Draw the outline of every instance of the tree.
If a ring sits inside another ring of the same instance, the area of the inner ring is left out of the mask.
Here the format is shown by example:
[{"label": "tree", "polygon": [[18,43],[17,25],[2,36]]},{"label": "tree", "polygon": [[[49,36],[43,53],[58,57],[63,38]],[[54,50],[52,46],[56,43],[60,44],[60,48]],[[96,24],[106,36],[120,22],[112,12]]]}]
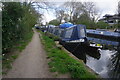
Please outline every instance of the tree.
[{"label": "tree", "polygon": [[17,35],[17,32],[20,32],[15,30],[18,30],[18,26],[17,25],[21,20],[23,16],[23,14],[24,12],[20,3],[13,3],[15,2],[11,3],[5,3],[7,2],[3,3],[4,6],[2,8],[2,34],[3,32],[2,36],[3,34],[2,40],[2,44],[3,52],[10,48],[11,48],[11,46],[16,42],[14,41],[18,39],[18,36],[20,36],[20,34]]},{"label": "tree", "polygon": [[56,19],[52,20],[49,22],[49,24],[57,26],[60,24],[58,20]]},{"label": "tree", "polygon": [[120,0],[118,3],[118,13],[120,16]]},{"label": "tree", "polygon": [[67,23],[69,20],[69,14],[65,13],[64,15],[64,19]]},{"label": "tree", "polygon": [[87,28],[93,28],[94,29],[95,28],[95,24],[90,18],[88,15],[89,14],[84,14],[86,13],[82,14],[81,15],[76,22],[76,24],[82,24],[86,25]]},{"label": "tree", "polygon": [[76,20],[78,16],[81,12],[82,4],[81,2],[77,2],[76,0],[72,1],[68,1],[64,3],[64,7],[67,8],[67,13],[68,13],[70,18],[70,22],[72,22],[76,21]]},{"label": "tree", "polygon": [[73,23],[74,24],[88,24],[86,25],[94,28],[95,28],[95,24],[100,16],[100,14],[98,14],[98,10],[99,11],[94,2],[87,2],[81,3],[83,2],[78,2],[75,0],[74,1],[72,0],[65,2],[61,5],[59,7],[55,8],[56,14],[56,18],[57,16],[56,20],[57,18],[60,24],[62,20],[69,21]]},{"label": "tree", "polygon": [[87,14],[86,18],[87,16],[94,22],[96,22],[100,16],[100,14],[98,14],[99,11],[94,2],[83,2],[85,3],[78,2],[75,0],[73,1],[68,1],[64,3],[64,5],[67,11],[68,14],[69,12],[70,21],[74,23],[75,25],[76,23],[82,14],[86,15]]},{"label": "tree", "polygon": [[73,14],[73,21],[72,21],[75,25],[76,23],[79,19],[80,17],[83,13],[83,4],[81,2],[77,2],[76,4],[76,8]]},{"label": "tree", "polygon": [[56,16],[59,21],[60,24],[62,20],[63,20],[65,16],[65,11],[61,9],[57,9],[59,10],[56,10]]},{"label": "tree", "polygon": [[101,14],[98,14],[99,11],[94,2],[85,2],[83,3],[84,7],[84,11],[87,12],[87,13],[93,22],[96,22],[97,21]]},{"label": "tree", "polygon": [[3,32],[2,37],[2,49],[3,53],[7,53],[5,52],[10,51],[10,49],[14,47],[14,45],[18,44],[19,41],[24,41],[22,42],[26,41],[27,34],[28,35],[32,33],[32,28],[37,22],[38,18],[38,14],[33,7],[29,4],[17,2],[6,2],[4,3],[3,1],[2,12],[2,34]]},{"label": "tree", "polygon": [[[118,17],[120,17],[120,0],[118,3]],[[120,20],[118,20],[118,28],[120,28]]]}]

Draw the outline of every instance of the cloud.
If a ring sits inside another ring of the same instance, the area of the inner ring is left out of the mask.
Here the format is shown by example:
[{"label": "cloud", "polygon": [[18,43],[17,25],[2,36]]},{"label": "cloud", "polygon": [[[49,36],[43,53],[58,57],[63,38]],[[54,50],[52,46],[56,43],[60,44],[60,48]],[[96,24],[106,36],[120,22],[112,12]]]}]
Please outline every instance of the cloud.
[{"label": "cloud", "polygon": [[50,12],[45,11],[44,16],[44,21],[47,22],[48,22],[56,18],[53,11],[48,11]]},{"label": "cloud", "polygon": [[106,14],[104,13],[109,14],[115,14],[117,11],[117,7],[118,1],[116,0],[108,0],[110,1],[107,0],[105,1],[98,2],[96,3],[98,7],[99,7],[103,14]]}]

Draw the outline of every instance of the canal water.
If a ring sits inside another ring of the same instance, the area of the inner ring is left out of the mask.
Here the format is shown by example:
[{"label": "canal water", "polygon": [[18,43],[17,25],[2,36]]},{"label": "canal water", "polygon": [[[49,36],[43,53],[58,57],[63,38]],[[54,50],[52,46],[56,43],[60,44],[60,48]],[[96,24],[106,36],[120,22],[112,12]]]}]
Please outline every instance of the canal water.
[{"label": "canal water", "polygon": [[113,50],[112,51],[110,50],[99,50],[100,52],[100,58],[98,59],[96,59],[86,54],[87,61],[86,62],[87,67],[88,66],[102,77],[105,78],[110,78],[109,74],[110,66],[112,65],[110,65],[112,58],[112,56],[117,52]]},{"label": "canal water", "polygon": [[109,46],[105,45],[99,48],[94,46],[88,46],[87,44],[87,46],[83,44],[84,45],[80,45],[76,43],[77,44],[73,43],[75,44],[71,44],[63,45],[65,48],[78,58],[83,60],[85,64],[95,72],[99,74],[102,78],[120,78],[120,46],[118,47]]},{"label": "canal water", "polygon": [[102,48],[104,49],[97,48],[99,49],[94,48],[96,49],[92,48],[94,47],[84,48],[84,46],[82,50],[77,49],[79,50],[72,54],[74,55],[78,58],[83,60],[85,64],[95,72],[99,74],[102,78],[120,78],[120,49],[116,48],[118,49],[112,48],[113,49],[109,48],[111,49],[107,48],[108,49],[104,48],[106,49]]},{"label": "canal water", "polygon": [[92,51],[88,53],[86,49],[85,51],[86,52],[82,54],[86,54],[85,58],[86,56],[86,61],[85,62],[87,66],[91,68],[91,69],[97,73],[103,78],[120,78],[120,49],[116,49],[115,48],[111,49],[97,49],[99,50],[92,52],[94,51]]}]

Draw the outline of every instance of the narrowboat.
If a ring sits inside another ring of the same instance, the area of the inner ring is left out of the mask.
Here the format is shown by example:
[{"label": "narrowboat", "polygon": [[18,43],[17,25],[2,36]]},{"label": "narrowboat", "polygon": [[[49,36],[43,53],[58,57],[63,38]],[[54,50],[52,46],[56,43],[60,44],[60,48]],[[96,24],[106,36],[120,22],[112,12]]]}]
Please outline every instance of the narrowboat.
[{"label": "narrowboat", "polygon": [[[64,23],[66,24],[62,24],[58,27],[49,26],[47,31],[55,36],[58,36],[59,38],[59,43],[63,45],[64,47],[78,58],[84,60],[82,61],[86,62],[86,54],[91,55],[92,55],[94,54],[92,53],[96,53],[94,55],[98,55],[99,55],[99,57],[92,56],[98,59],[100,56],[99,54],[98,51],[98,47],[92,47],[88,46],[90,45],[87,39],[86,26],[84,25],[78,24],[80,25],[73,25],[69,23]],[[68,24],[70,25],[67,25]]]},{"label": "narrowboat", "polygon": [[87,42],[86,33],[86,29],[85,25],[76,25],[72,26],[68,28],[64,29],[64,30],[61,35],[61,39],[60,43],[64,45],[69,44],[67,45],[71,44],[69,45],[74,44],[79,44],[77,43],[82,44],[83,44]]},{"label": "narrowboat", "polygon": [[60,44],[61,44],[69,51],[79,58],[80,59],[82,59],[85,63],[86,61],[86,57],[85,59],[86,54],[92,55],[91,54],[91,53],[95,52],[93,53],[98,53],[99,55],[98,48],[99,47],[92,47],[88,46],[90,45],[87,39],[86,26],[84,25],[79,24],[81,25],[75,25],[65,29],[62,34],[60,41],[59,40]]},{"label": "narrowboat", "polygon": [[92,37],[102,39],[113,41],[120,41],[120,33],[118,32],[114,32],[102,30],[97,30],[87,29],[87,35],[88,37]]},{"label": "narrowboat", "polygon": [[95,30],[87,29],[87,37],[88,41],[90,41],[98,43],[104,45],[109,45],[116,46],[120,46],[120,33],[118,32],[112,32],[104,30]]}]

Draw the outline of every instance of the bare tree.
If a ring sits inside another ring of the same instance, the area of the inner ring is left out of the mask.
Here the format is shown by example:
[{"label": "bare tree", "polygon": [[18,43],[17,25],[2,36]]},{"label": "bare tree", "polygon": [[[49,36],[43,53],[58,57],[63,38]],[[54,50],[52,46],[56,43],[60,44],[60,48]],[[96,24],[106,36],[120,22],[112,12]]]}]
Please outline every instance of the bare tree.
[{"label": "bare tree", "polygon": [[96,6],[94,2],[85,2],[83,3],[84,7],[84,11],[86,12],[86,10],[88,14],[91,19],[91,20],[95,22],[97,18],[98,19],[99,18],[101,14],[98,14],[99,10]]},{"label": "bare tree", "polygon": [[[118,3],[118,17],[120,17],[120,0]],[[120,19],[118,19],[118,27],[120,30]]]},{"label": "bare tree", "polygon": [[65,13],[65,11],[61,9],[57,9],[59,10],[56,10],[56,16],[60,23],[62,23],[60,22],[64,19]]},{"label": "bare tree", "polygon": [[120,0],[118,3],[118,13],[120,16]]},{"label": "bare tree", "polygon": [[96,22],[100,16],[102,14],[98,14],[99,11],[94,2],[87,2],[81,3],[83,2],[78,2],[75,0],[73,1],[69,1],[64,3],[64,5],[68,10],[69,15],[70,19],[70,21],[74,22],[77,21],[81,14],[86,14],[90,17],[92,21]]},{"label": "bare tree", "polygon": [[64,18],[64,19],[67,23],[69,20],[69,14],[65,13]]},{"label": "bare tree", "polygon": [[78,22],[78,20],[83,13],[84,11],[83,12],[84,9],[83,4],[81,2],[77,2],[79,3],[76,3],[76,8],[73,14],[73,21],[75,24],[77,20]]},{"label": "bare tree", "polygon": [[40,1],[42,2],[35,2],[31,0],[29,2],[29,4],[30,4],[36,9],[39,14],[39,18],[38,23],[40,24],[44,21],[46,20],[44,20],[45,18],[44,19],[45,16],[46,11],[49,15],[50,13],[49,14],[50,11],[55,9],[55,4],[51,2],[46,2],[43,0]]},{"label": "bare tree", "polygon": [[68,1],[64,3],[64,7],[67,8],[67,11],[69,15],[71,23],[73,20],[73,15],[75,20],[76,19],[78,15],[81,10],[82,5],[81,2],[77,2],[76,0],[72,1],[74,0],[70,1]]}]

